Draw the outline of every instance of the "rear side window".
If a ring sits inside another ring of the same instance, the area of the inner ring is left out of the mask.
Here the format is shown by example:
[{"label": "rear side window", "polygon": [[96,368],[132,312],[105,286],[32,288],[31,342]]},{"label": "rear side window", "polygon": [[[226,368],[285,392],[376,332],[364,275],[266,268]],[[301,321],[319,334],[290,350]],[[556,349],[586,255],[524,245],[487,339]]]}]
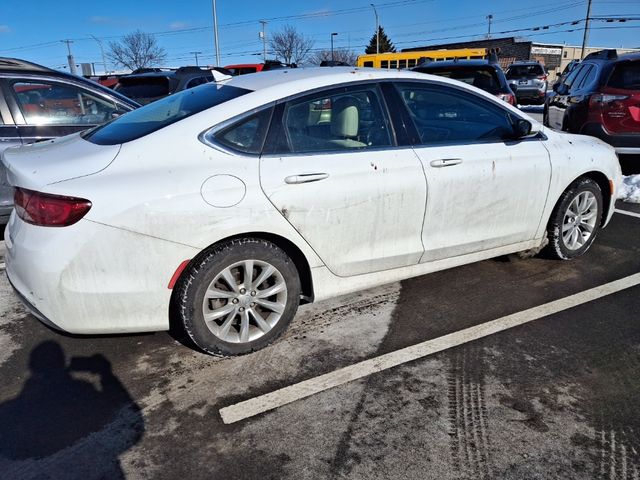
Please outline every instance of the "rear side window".
[{"label": "rear side window", "polygon": [[[214,142],[229,148],[243,153],[254,154],[260,154],[269,125],[273,109],[272,107],[268,107],[248,117],[244,118],[221,130],[213,134],[213,138]],[[211,141],[210,134],[206,134],[206,138]]]},{"label": "rear side window", "polygon": [[94,125],[103,123],[111,119],[114,114],[121,113],[115,102],[104,99],[75,85],[53,82],[24,80],[12,83],[12,88],[21,111],[27,125]]},{"label": "rear side window", "polygon": [[222,86],[217,84],[210,83],[196,88],[186,90],[169,96],[128,113],[100,127],[88,131],[83,137],[87,140],[98,145],[113,145],[128,142],[152,133],[178,121],[220,104],[249,93],[249,90],[226,85]]},{"label": "rear side window", "polygon": [[416,83],[403,83],[398,85],[398,90],[408,109],[423,144],[430,145],[500,141],[514,131],[506,111],[476,96],[462,92],[452,88]]},{"label": "rear side window", "polygon": [[544,75],[545,74],[544,70],[541,65],[537,64],[533,64],[531,65],[513,65],[509,67],[506,73],[506,77],[509,79],[524,78],[532,78]]},{"label": "rear side window", "polygon": [[640,61],[636,61],[634,62],[630,62],[620,63],[616,65],[614,70],[608,81],[608,86],[612,88],[635,90],[640,89]]}]

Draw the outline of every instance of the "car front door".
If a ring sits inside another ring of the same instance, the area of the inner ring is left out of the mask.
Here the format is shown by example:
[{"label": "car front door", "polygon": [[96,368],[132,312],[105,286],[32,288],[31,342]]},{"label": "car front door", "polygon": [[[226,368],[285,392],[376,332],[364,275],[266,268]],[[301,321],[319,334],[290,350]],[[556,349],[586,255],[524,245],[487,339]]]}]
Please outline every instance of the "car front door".
[{"label": "car front door", "polygon": [[12,111],[22,141],[26,143],[58,137],[74,133],[108,121],[115,115],[123,113],[129,109],[108,98],[74,84],[46,79],[22,78],[15,78],[7,81],[6,89],[8,93],[7,102]]},{"label": "car front door", "polygon": [[423,165],[427,179],[428,197],[422,236],[425,253],[421,262],[438,260],[533,240],[540,223],[548,192],[551,170],[549,155],[540,138],[505,141],[505,137],[513,132],[511,113],[494,102],[457,87],[430,84],[426,82],[397,83],[398,91],[417,130],[419,141],[415,151]]},{"label": "car front door", "polygon": [[423,253],[421,233],[426,197],[426,183],[421,164],[410,147],[397,147],[380,89],[374,82],[330,89],[283,102],[277,106],[261,160],[260,171],[262,188],[271,202],[310,245],[333,273],[340,276],[350,276],[417,264]]}]

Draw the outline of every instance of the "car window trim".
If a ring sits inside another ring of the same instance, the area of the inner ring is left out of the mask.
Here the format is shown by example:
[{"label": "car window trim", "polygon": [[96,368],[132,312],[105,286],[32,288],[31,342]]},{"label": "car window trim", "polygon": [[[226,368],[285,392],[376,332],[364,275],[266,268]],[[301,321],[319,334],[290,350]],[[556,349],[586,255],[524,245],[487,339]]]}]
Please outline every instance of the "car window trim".
[{"label": "car window trim", "polygon": [[5,82],[3,78],[0,78],[0,116],[2,120],[0,125],[5,126],[15,126],[13,115],[6,100],[7,95]]}]

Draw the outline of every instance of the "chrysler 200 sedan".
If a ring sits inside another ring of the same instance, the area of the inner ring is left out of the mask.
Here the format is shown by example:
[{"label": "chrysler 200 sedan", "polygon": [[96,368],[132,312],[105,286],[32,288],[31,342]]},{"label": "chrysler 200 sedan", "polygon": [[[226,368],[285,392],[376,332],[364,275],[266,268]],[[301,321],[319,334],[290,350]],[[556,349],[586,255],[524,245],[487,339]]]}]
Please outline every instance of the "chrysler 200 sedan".
[{"label": "chrysler 200 sedan", "polygon": [[476,88],[449,79],[410,72],[347,68],[276,70],[205,85],[166,98],[80,134],[6,151],[3,160],[15,191],[15,208],[6,231],[6,272],[12,285],[34,315],[49,325],[73,333],[139,332],[168,329],[175,321],[203,351],[231,356],[256,350],[274,341],[294,318],[298,305],[501,255],[545,247],[547,255],[567,260],[583,254],[612,216],[620,168],[613,149],[595,138],[551,132],[508,104]]}]

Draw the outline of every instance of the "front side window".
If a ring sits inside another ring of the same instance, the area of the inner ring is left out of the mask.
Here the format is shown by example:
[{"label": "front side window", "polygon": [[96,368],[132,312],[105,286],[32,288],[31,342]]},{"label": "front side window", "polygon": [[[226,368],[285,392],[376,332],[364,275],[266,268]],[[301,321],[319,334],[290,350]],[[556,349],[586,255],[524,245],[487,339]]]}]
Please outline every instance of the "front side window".
[{"label": "front side window", "polygon": [[12,87],[20,109],[27,124],[36,126],[43,125],[94,125],[103,123],[111,119],[114,114],[121,113],[115,103],[97,96],[88,91],[74,85],[44,81],[25,81],[13,82]]},{"label": "front side window", "polygon": [[374,86],[360,88],[345,88],[333,90],[289,102],[285,106],[283,117],[283,127],[290,152],[299,153],[344,150],[359,150],[383,147],[392,145],[388,120],[383,112],[378,89]]},{"label": "front side window", "polygon": [[408,109],[421,139],[421,143],[429,145],[459,143],[501,141],[508,135],[514,132],[508,113],[499,107],[472,94],[451,88],[417,83],[398,84],[398,90]]},{"label": "front side window", "polygon": [[93,143],[101,145],[113,145],[131,141],[154,132],[178,121],[251,92],[250,90],[231,86],[209,83],[196,88],[185,90],[144,106],[86,133],[84,138]]}]

